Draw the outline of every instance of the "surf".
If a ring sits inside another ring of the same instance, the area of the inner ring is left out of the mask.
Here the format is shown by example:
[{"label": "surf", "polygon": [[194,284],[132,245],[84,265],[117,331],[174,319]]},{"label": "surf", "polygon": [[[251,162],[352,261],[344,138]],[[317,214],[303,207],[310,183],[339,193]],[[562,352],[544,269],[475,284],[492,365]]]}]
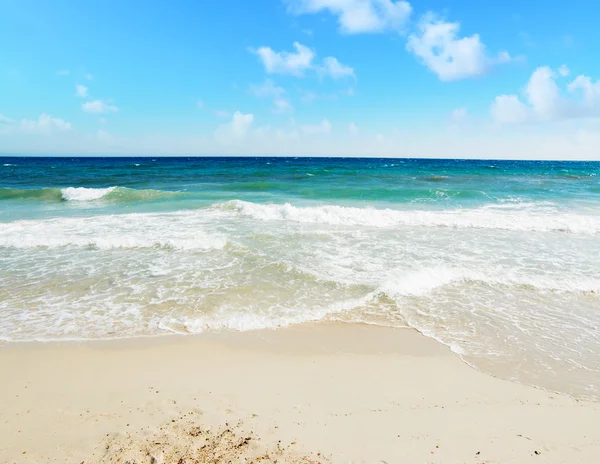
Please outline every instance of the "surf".
[{"label": "surf", "polygon": [[137,189],[115,186],[100,188],[78,187],[24,189],[0,188],[0,200],[27,201],[68,202],[87,202],[102,201],[110,203],[124,203],[160,200],[167,200],[179,196],[183,196],[184,192],[170,191],[164,191],[152,189]]},{"label": "surf", "polygon": [[212,208],[263,221],[291,221],[299,223],[320,224],[338,226],[363,226],[379,228],[391,228],[399,226],[428,227],[437,227],[457,229],[494,229],[511,231],[556,232],[579,234],[600,234],[600,215],[592,215],[561,211],[547,207],[552,203],[502,204],[497,210],[488,206],[472,208],[460,208],[440,210],[403,209],[379,209],[370,207],[364,208],[335,205],[307,206],[296,206],[289,203],[281,204],[261,204],[239,200],[215,204]]}]

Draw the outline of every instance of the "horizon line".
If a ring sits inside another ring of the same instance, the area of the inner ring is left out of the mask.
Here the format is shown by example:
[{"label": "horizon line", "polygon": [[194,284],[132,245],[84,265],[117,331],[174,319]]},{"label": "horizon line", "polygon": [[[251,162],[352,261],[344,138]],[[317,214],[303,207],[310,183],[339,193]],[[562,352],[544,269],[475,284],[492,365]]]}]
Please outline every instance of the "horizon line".
[{"label": "horizon line", "polygon": [[218,158],[241,159],[276,158],[287,159],[354,159],[359,160],[378,159],[401,160],[456,161],[491,161],[498,162],[515,161],[538,162],[589,162],[600,163],[600,159],[549,159],[527,158],[463,158],[441,157],[422,157],[354,156],[332,155],[328,156],[322,155],[303,155],[299,156],[281,155],[203,155],[199,154],[191,155],[152,155],[148,154],[128,155],[100,155],[96,154],[90,155],[48,154],[49,155],[35,154],[8,154],[0,153],[0,158],[76,158],[101,159],[148,158],[174,159],[179,158]]}]

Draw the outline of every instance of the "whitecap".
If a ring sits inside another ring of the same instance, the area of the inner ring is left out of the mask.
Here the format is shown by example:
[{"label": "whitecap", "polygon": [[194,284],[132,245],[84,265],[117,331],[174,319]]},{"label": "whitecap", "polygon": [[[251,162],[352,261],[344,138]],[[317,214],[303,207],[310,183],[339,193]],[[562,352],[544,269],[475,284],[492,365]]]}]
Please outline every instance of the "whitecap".
[{"label": "whitecap", "polygon": [[117,187],[101,188],[70,187],[61,189],[62,198],[67,201],[85,201],[96,200],[101,198],[107,195],[113,191]]},{"label": "whitecap", "polygon": [[418,226],[431,227],[487,229],[540,232],[563,232],[579,234],[600,234],[600,216],[550,210],[548,203],[537,204],[533,209],[530,204],[525,205],[471,208],[462,208],[438,211],[432,210],[403,210],[348,207],[331,205],[300,207],[289,204],[259,204],[238,200],[217,204],[212,208],[229,211],[259,220],[268,221],[280,220],[307,223],[347,226],[355,226],[359,225],[373,227]]}]

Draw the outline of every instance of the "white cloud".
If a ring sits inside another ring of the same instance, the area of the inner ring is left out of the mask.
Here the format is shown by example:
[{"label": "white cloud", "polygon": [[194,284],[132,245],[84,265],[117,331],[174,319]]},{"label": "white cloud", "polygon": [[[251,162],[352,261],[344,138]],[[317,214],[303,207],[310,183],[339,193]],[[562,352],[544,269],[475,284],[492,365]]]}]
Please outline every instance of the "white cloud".
[{"label": "white cloud", "polygon": [[323,65],[320,69],[320,72],[333,78],[334,79],[338,79],[348,77],[355,77],[354,69],[339,62],[336,58],[332,57],[326,57],[323,61]]},{"label": "white cloud", "polygon": [[202,100],[198,100],[196,103],[197,108],[201,109],[205,106],[203,101]]},{"label": "white cloud", "polygon": [[113,112],[118,112],[118,107],[108,104],[100,100],[90,101],[86,102],[81,105],[82,109],[84,112],[97,114]]},{"label": "white cloud", "polygon": [[495,98],[490,110],[492,118],[497,122],[507,124],[516,124],[525,122],[530,119],[531,110],[526,105],[522,103],[516,95],[502,95]]},{"label": "white cloud", "polygon": [[325,119],[318,124],[314,125],[306,125],[300,126],[300,131],[304,134],[309,135],[326,134],[330,133],[332,129],[332,125],[329,120]]},{"label": "white cloud", "polygon": [[583,105],[593,111],[600,108],[600,80],[598,80],[594,83],[591,78],[583,75],[578,75],[568,86],[568,92],[575,93],[579,90],[581,90],[583,98]]},{"label": "white cloud", "polygon": [[92,74],[88,73],[86,73],[85,76],[86,79],[89,80],[93,80],[93,78],[94,78]]},{"label": "white cloud", "polygon": [[0,115],[0,124],[10,124],[14,123],[14,120],[5,116],[1,114]]},{"label": "white cloud", "polygon": [[19,125],[19,130],[25,133],[38,134],[43,134],[48,135],[57,132],[70,131],[72,127],[71,123],[44,113],[42,113],[37,120],[23,119]]},{"label": "white cloud", "polygon": [[348,131],[353,134],[357,134],[359,131],[359,129],[357,125],[353,122],[351,122],[348,126]]},{"label": "white cloud", "polygon": [[233,116],[231,125],[232,129],[232,132],[235,137],[243,137],[247,132],[252,124],[254,120],[254,116],[251,114],[244,114],[238,111],[236,111]]},{"label": "white cloud", "polygon": [[63,69],[65,70],[60,70],[56,71],[56,74],[60,76],[66,76],[70,74],[69,70]]},{"label": "white cloud", "polygon": [[388,31],[394,31],[401,32],[404,28],[411,13],[412,9],[408,2],[400,0],[287,0],[291,12],[298,15],[317,13],[326,10],[337,17],[341,32],[349,34],[368,33],[374,33]]},{"label": "white cloud", "polygon": [[556,74],[548,67],[539,67],[533,73],[525,89],[525,94],[534,112],[539,119],[546,120],[557,118],[559,116],[561,103],[560,94],[558,87],[554,79]]},{"label": "white cloud", "polygon": [[341,63],[334,57],[325,57],[322,64],[315,64],[316,53],[309,48],[297,42],[293,42],[297,52],[276,52],[269,47],[262,47],[257,50],[249,50],[259,56],[264,66],[267,73],[274,74],[292,75],[298,77],[304,77],[305,71],[315,71],[323,76],[328,76],[334,79],[338,79],[346,77],[355,77],[354,70],[350,67]]},{"label": "white cloud", "polygon": [[[557,75],[550,67],[544,66],[536,69],[531,76],[524,90],[525,103],[516,95],[502,95],[497,97],[491,107],[491,115],[496,122],[512,124],[530,122],[556,121],[574,118],[600,117],[600,81],[593,82],[589,76],[580,75],[567,85],[566,89],[575,98],[567,98],[561,95],[561,91],[556,81]],[[565,76],[563,67],[557,73],[561,76]],[[581,99],[576,98],[581,93]]]},{"label": "white cloud", "polygon": [[223,125],[218,128],[215,134],[218,140],[225,143],[231,143],[235,139],[240,139],[245,137],[251,128],[254,121],[254,117],[253,114],[245,114],[237,111],[233,114],[231,122]]},{"label": "white cloud", "polygon": [[267,73],[276,74],[284,74],[293,75],[299,77],[303,76],[304,71],[312,68],[312,62],[315,56],[314,52],[309,48],[297,42],[293,43],[296,52],[276,52],[269,47],[261,47],[254,52],[258,55],[262,62]]},{"label": "white cloud", "polygon": [[86,86],[78,84],[76,87],[76,96],[82,98],[83,98],[87,97],[88,93],[88,89]]},{"label": "white cloud", "polygon": [[460,24],[447,22],[437,19],[430,13],[423,18],[418,27],[418,33],[409,36],[406,48],[420,58],[425,66],[438,75],[439,79],[443,81],[451,81],[483,74],[493,64],[511,62],[511,56],[505,51],[499,53],[498,57],[494,59],[487,56],[485,47],[477,33],[469,37],[459,37]]}]

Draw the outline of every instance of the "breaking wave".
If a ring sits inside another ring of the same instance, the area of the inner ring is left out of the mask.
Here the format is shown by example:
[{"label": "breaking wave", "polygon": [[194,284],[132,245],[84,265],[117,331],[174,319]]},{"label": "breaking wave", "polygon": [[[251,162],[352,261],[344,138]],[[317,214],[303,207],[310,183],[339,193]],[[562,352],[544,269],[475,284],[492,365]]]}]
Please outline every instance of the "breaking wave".
[{"label": "breaking wave", "polygon": [[238,200],[216,204],[213,208],[232,212],[259,220],[268,221],[284,220],[297,222],[346,226],[392,227],[401,225],[412,226],[441,227],[461,229],[466,228],[540,232],[562,232],[578,234],[600,234],[600,216],[596,216],[559,211],[551,208],[546,204],[538,205],[534,203],[510,206],[505,205],[501,208],[482,207],[478,208],[461,208],[449,210],[406,210],[362,208],[331,205],[299,207],[288,204],[260,204]]},{"label": "breaking wave", "polygon": [[23,189],[0,188],[0,200],[33,200],[53,202],[67,201],[71,202],[86,202],[99,200],[116,203],[121,203],[147,201],[162,199],[167,199],[177,195],[181,195],[183,192],[175,192],[147,189],[140,190],[123,187],[111,186],[113,187],[101,188],[73,187],[59,188]]}]

